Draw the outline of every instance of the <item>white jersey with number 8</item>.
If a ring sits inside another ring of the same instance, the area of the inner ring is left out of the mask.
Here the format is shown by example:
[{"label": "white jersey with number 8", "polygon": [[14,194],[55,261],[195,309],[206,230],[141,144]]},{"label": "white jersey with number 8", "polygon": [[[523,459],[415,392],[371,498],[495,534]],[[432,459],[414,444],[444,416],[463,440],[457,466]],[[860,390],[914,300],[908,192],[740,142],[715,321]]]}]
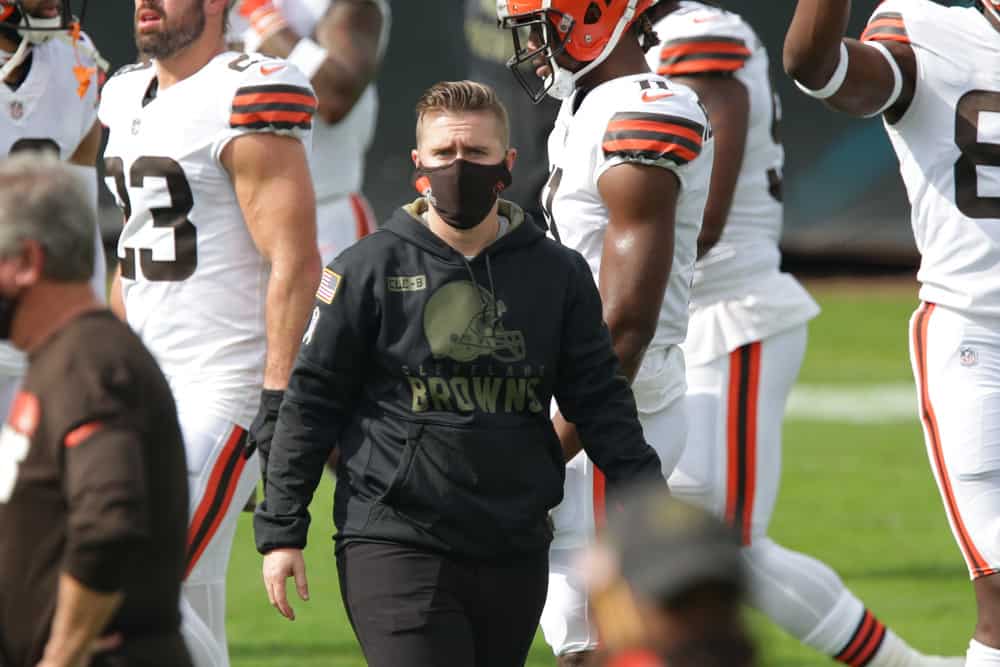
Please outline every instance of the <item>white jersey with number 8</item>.
[{"label": "white jersey with number 8", "polygon": [[927,0],[887,0],[877,8],[862,38],[866,41],[892,41],[910,44],[916,56],[918,76],[913,100],[901,120],[885,126],[896,152],[912,209],[912,223],[916,244],[922,258],[919,274],[921,300],[942,305],[970,316],[1000,317],[1000,34],[980,11],[973,8],[943,7]]}]

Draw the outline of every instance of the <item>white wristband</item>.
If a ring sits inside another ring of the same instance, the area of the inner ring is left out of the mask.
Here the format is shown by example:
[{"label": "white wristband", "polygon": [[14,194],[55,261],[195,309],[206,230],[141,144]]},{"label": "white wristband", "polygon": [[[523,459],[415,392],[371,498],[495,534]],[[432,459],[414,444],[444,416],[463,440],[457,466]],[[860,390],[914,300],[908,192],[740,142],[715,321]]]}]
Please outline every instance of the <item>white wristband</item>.
[{"label": "white wristband", "polygon": [[316,73],[320,68],[327,57],[328,51],[311,39],[307,38],[303,38],[298,41],[296,45],[289,54],[286,60],[294,65],[311,81]]},{"label": "white wristband", "polygon": [[887,61],[893,74],[893,89],[890,95],[880,109],[864,117],[872,117],[880,115],[894,105],[901,95],[903,84],[903,77],[899,66],[892,54],[885,45],[877,41],[871,41],[864,44],[878,50]]},{"label": "white wristband", "polygon": [[805,86],[797,80],[795,82],[798,88],[806,94],[817,99],[823,100],[833,96],[840,90],[847,76],[849,61],[849,55],[845,43],[841,40],[840,49],[840,59],[836,68],[830,80],[821,89],[815,90],[809,88]]}]

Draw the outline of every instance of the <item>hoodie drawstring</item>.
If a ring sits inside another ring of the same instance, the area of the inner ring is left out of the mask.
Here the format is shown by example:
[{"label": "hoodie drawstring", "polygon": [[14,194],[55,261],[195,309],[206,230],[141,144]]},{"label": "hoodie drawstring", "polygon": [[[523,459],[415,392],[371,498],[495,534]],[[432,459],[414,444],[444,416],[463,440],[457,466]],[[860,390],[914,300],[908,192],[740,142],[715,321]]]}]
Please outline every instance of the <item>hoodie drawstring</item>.
[{"label": "hoodie drawstring", "polygon": [[470,262],[467,258],[461,256],[473,284],[477,289],[483,311],[489,318],[489,325],[492,329],[496,328],[501,318],[501,314],[497,305],[495,286],[492,270],[490,255],[486,253],[485,258],[489,287],[489,292],[491,299],[487,299],[479,288],[480,286]]}]

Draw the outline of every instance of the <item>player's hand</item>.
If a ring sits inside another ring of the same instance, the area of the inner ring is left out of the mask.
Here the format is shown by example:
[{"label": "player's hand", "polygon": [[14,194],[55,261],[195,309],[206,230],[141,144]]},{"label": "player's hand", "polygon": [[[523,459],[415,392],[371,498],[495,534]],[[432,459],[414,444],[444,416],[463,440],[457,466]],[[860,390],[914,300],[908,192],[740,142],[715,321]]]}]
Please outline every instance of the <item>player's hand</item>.
[{"label": "player's hand", "polygon": [[305,563],[302,550],[293,548],[279,548],[269,552],[264,556],[262,570],[263,578],[270,604],[276,608],[282,616],[294,621],[296,616],[293,609],[288,602],[286,592],[286,580],[290,577],[294,577],[296,589],[300,598],[304,601],[309,601],[308,585],[306,575]]},{"label": "player's hand", "polygon": [[288,25],[280,10],[274,5],[273,0],[242,0],[239,7],[239,14],[244,17],[250,22],[252,30],[256,33],[262,43],[272,35]]},{"label": "player's hand", "polygon": [[258,412],[248,431],[246,454],[248,459],[255,450],[258,452],[262,479],[266,487],[266,473],[271,441],[273,437],[284,392],[279,390],[271,390],[263,389],[261,395],[260,404]]}]

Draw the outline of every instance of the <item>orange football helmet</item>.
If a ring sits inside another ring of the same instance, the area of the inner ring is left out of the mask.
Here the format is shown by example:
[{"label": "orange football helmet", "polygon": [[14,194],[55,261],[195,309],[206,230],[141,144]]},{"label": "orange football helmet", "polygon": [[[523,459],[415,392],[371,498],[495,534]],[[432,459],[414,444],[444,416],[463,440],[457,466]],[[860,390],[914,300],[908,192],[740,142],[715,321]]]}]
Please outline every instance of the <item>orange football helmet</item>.
[{"label": "orange football helmet", "polygon": [[[625,32],[644,11],[655,4],[657,0],[497,0],[498,18],[501,28],[512,30],[515,53],[508,62],[508,66],[534,102],[540,101],[546,93],[563,100],[572,93],[578,80],[606,59],[616,46]],[[540,63],[540,57],[552,72],[538,85],[533,85],[524,69]],[[581,69],[571,72],[557,65],[555,58],[564,53],[584,65]]]}]

